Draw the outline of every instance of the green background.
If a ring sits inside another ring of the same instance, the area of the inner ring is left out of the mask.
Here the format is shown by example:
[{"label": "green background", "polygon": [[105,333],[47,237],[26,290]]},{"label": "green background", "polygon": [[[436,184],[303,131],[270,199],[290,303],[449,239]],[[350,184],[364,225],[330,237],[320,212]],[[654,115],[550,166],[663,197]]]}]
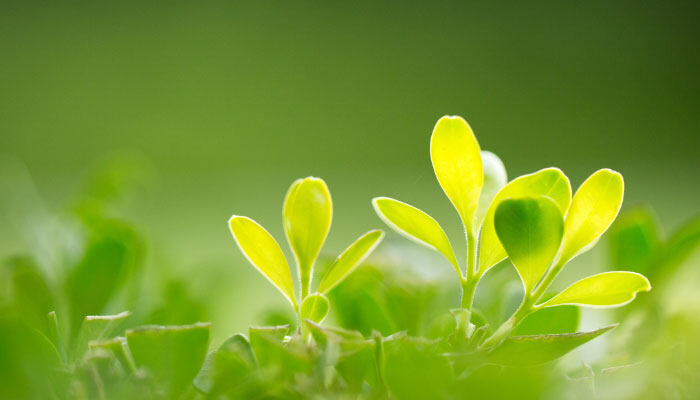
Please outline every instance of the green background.
[{"label": "green background", "polygon": [[[242,259],[225,224],[231,214],[247,215],[259,221],[282,241],[281,206],[286,188],[295,178],[310,175],[324,177],[330,187],[335,207],[333,227],[325,251],[333,256],[362,232],[382,225],[370,207],[370,198],[383,194],[410,202],[434,215],[455,239],[460,237],[456,215],[434,179],[428,153],[429,134],[435,121],[443,114],[459,114],[469,120],[482,146],[502,157],[511,178],[543,167],[558,166],[569,175],[575,188],[593,171],[604,166],[621,171],[626,179],[626,206],[650,202],[667,228],[698,212],[700,165],[700,31],[698,7],[694,2],[505,2],[498,5],[463,2],[226,2],[21,2],[2,2],[0,14],[0,153],[8,165],[24,164],[46,206],[55,210],[70,202],[89,172],[116,152],[141,161],[150,177],[121,213],[142,228],[149,240],[149,272],[146,276],[144,298],[151,296],[163,276],[180,277],[214,309],[214,331],[221,338],[233,329],[244,329],[265,304],[251,304],[233,315],[230,305],[254,292],[267,293],[275,305],[284,302]],[[0,231],[2,257],[25,248],[31,243],[17,231],[17,210],[6,206]],[[16,191],[6,173],[2,187],[6,198]],[[21,206],[34,206],[21,191]]]}]

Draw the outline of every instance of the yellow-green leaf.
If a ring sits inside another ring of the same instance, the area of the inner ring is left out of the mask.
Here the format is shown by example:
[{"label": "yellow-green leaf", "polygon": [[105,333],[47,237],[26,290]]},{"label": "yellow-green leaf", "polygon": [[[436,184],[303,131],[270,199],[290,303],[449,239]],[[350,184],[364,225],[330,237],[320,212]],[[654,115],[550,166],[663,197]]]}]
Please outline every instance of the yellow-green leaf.
[{"label": "yellow-green leaf", "polygon": [[640,274],[634,272],[624,271],[612,271],[598,274],[588,277],[576,282],[543,304],[544,307],[560,305],[574,305],[596,307],[607,307],[620,306],[631,302],[636,296],[637,292],[645,292],[650,290],[651,286],[647,278]]},{"label": "yellow-green leaf", "polygon": [[444,116],[436,123],[431,137],[430,150],[431,159],[436,177],[445,193],[457,210],[467,231],[474,231],[475,215],[483,182],[483,176],[482,163],[479,145],[471,128],[465,120],[458,116]]},{"label": "yellow-green leaf", "polygon": [[269,232],[250,218],[241,216],[232,216],[229,222],[230,229],[237,244],[245,256],[250,262],[254,266],[296,307],[296,303],[293,284],[290,270],[286,259],[279,245]]},{"label": "yellow-green leaf", "polygon": [[327,315],[330,307],[328,298],[319,292],[306,297],[301,305],[301,319],[308,319],[316,323],[321,323]]},{"label": "yellow-green leaf", "polygon": [[372,200],[375,210],[380,218],[388,225],[397,232],[408,238],[430,247],[436,250],[445,256],[458,272],[461,275],[458,264],[451,245],[444,231],[435,219],[424,212],[412,206],[394,199],[383,197],[379,197]]},{"label": "yellow-green leaf", "polygon": [[546,168],[531,174],[521,176],[510,182],[498,192],[488,209],[480,233],[479,270],[482,274],[487,270],[504,259],[507,255],[497,236],[494,226],[494,216],[496,209],[500,202],[508,198],[513,198],[546,196],[554,200],[558,207],[561,215],[565,215],[571,202],[571,187],[568,179],[558,168]]},{"label": "yellow-green leaf", "polygon": [[499,238],[509,257],[523,281],[526,293],[530,293],[535,286],[546,272],[558,251],[563,232],[563,219],[557,204],[552,200],[546,197],[536,198],[507,199],[501,202],[495,213],[495,228]]},{"label": "yellow-green leaf", "polygon": [[348,247],[334,262],[327,271],[319,284],[318,291],[322,293],[326,293],[344,280],[347,276],[351,274],[356,267],[376,248],[384,236],[384,232],[380,230],[372,230],[359,238]]},{"label": "yellow-green leaf", "polygon": [[481,155],[483,167],[483,176],[484,178],[483,185],[479,200],[476,221],[476,227],[480,226],[487,211],[489,206],[497,194],[507,183],[507,173],[504,164],[496,154],[488,151],[481,151]]},{"label": "yellow-green leaf", "polygon": [[283,214],[285,233],[297,260],[303,295],[309,287],[314,263],[328,234],[332,218],[332,203],[330,193],[325,182],[321,178],[307,177],[307,178],[295,181],[291,186],[284,201]]},{"label": "yellow-green leaf", "polygon": [[622,176],[617,172],[607,169],[601,169],[592,174],[579,188],[574,195],[570,208],[566,217],[564,234],[561,252],[559,258],[559,263],[564,263],[591,247],[595,242],[607,229],[618,214],[623,199],[624,185]]}]

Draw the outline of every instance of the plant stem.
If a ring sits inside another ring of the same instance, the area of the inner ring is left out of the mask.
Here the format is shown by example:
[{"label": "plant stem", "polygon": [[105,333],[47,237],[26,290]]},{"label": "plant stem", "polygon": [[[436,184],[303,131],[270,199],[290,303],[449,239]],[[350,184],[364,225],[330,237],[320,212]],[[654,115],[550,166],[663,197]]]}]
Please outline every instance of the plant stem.
[{"label": "plant stem", "polygon": [[511,317],[506,321],[488,338],[482,343],[481,348],[487,348],[494,347],[500,344],[505,340],[524,318],[534,310],[533,306],[536,300],[532,295],[526,295],[519,307]]},{"label": "plant stem", "polygon": [[533,293],[535,301],[539,300],[552,283],[564,266],[566,262],[559,261],[550,269],[544,278],[537,287]]}]

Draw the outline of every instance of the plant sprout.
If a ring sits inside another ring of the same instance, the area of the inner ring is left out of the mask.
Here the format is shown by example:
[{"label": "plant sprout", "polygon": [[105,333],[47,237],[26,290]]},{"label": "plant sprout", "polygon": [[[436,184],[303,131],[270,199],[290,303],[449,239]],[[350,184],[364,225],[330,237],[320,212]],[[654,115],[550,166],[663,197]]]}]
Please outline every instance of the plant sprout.
[{"label": "plant sprout", "polygon": [[332,201],[328,187],[321,178],[309,177],[294,181],[286,195],[283,207],[283,222],[286,236],[296,261],[299,279],[299,296],[296,295],[289,265],[278,243],[267,230],[248,217],[233,215],[229,221],[230,229],[237,244],[247,259],[282,293],[292,306],[299,319],[299,328],[305,318],[319,323],[328,315],[329,307],[327,293],[341,282],[373,251],[385,235],[381,230],[371,230],[356,240],[335,259],[322,278],[315,292],[310,291],[315,263],[330,229],[332,218]]},{"label": "plant sprout", "polygon": [[607,168],[597,171],[583,183],[573,198],[568,178],[558,168],[547,168],[517,178],[506,184],[506,172],[500,159],[492,153],[481,150],[470,126],[462,117],[444,115],[435,125],[430,142],[431,161],[438,182],[458,213],[465,232],[467,256],[463,267],[457,260],[450,241],[438,222],[426,213],[408,204],[386,197],[373,198],[373,206],[380,218],[398,233],[436,250],[446,258],[456,271],[462,292],[461,309],[455,313],[458,323],[457,328],[469,338],[475,327],[470,321],[474,296],[478,282],[489,269],[509,257],[521,279],[525,292],[523,300],[516,312],[483,343],[482,347],[492,347],[501,343],[526,316],[541,308],[567,304],[595,307],[621,306],[632,300],[637,292],[650,290],[650,284],[644,276],[631,272],[611,272],[595,275],[577,282],[545,302],[538,303],[568,261],[592,247],[615,219],[623,199],[623,180],[620,174]]}]

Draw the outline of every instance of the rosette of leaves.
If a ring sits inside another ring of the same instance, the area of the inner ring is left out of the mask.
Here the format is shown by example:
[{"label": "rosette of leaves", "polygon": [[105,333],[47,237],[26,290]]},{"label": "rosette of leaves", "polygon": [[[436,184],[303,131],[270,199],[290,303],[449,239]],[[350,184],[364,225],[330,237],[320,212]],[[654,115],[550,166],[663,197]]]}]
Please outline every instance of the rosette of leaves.
[{"label": "rosette of leaves", "polygon": [[230,218],[229,225],[235,241],[245,256],[285,297],[298,315],[300,324],[305,318],[320,323],[328,315],[329,307],[327,293],[345,279],[372,251],[379,243],[385,234],[380,230],[371,230],[356,240],[338,256],[328,269],[318,285],[315,292],[311,292],[312,279],[315,263],[330,229],[332,218],[332,201],[328,187],[321,178],[308,177],[294,181],[286,195],[283,207],[283,223],[287,239],[295,257],[299,279],[299,297],[296,293],[289,265],[278,243],[267,230],[250,218],[235,215]]}]

